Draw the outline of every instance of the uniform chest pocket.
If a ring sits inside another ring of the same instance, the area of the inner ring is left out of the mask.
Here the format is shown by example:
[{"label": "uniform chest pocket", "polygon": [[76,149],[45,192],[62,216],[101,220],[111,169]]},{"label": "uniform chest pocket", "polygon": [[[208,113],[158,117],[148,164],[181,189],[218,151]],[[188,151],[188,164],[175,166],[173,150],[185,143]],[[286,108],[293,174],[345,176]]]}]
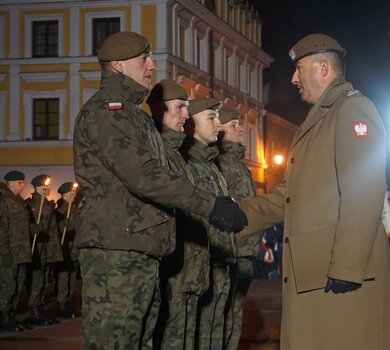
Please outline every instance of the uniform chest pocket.
[{"label": "uniform chest pocket", "polygon": [[218,179],[211,175],[209,175],[202,177],[202,179],[198,182],[196,182],[199,187],[203,188],[209,192],[213,193],[218,195],[220,191],[220,187],[218,183]]}]

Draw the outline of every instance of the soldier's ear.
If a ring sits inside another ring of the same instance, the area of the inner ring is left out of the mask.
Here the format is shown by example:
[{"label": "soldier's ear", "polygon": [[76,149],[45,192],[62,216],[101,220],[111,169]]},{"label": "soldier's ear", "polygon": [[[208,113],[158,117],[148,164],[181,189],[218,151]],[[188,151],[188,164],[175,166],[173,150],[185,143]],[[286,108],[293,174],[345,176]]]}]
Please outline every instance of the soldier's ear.
[{"label": "soldier's ear", "polygon": [[111,61],[111,65],[114,71],[118,73],[123,73],[125,68],[123,64],[123,61]]}]

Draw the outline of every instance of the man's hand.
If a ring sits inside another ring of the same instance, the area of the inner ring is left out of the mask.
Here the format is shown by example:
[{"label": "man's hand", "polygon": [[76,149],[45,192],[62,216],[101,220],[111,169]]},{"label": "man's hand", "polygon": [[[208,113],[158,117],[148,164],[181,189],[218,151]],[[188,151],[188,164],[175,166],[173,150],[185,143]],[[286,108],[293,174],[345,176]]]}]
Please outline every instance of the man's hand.
[{"label": "man's hand", "polygon": [[223,231],[236,232],[241,230],[244,226],[248,224],[247,218],[245,214],[239,207],[232,197],[228,196],[223,196],[221,197],[217,197],[215,203],[214,207],[209,217],[209,222],[214,226],[219,229]]},{"label": "man's hand", "polygon": [[325,288],[325,292],[327,293],[331,291],[336,294],[354,291],[360,288],[361,284],[356,283],[347,281],[340,280],[328,277],[328,279],[327,284]]}]

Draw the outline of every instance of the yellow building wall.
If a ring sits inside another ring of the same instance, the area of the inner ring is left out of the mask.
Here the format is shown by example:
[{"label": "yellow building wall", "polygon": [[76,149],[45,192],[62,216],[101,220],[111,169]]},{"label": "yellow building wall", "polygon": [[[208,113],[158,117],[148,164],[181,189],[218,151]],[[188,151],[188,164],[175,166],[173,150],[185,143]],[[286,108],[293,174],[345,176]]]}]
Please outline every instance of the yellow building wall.
[{"label": "yellow building wall", "polygon": [[7,148],[0,148],[0,163],[2,166],[6,166],[49,165],[71,165],[73,162],[73,151],[72,147],[28,147],[14,148],[11,147]]}]

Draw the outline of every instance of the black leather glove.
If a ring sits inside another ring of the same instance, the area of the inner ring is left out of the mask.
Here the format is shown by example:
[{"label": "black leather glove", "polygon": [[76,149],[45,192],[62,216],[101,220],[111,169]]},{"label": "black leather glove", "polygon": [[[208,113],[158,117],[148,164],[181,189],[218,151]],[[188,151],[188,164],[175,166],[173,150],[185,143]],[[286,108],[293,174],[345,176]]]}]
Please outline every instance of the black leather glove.
[{"label": "black leather glove", "polygon": [[220,197],[217,197],[215,203],[214,207],[209,217],[210,224],[223,231],[236,232],[241,230],[244,226],[248,224],[247,218],[245,214],[239,207],[232,197],[228,196],[224,196]]},{"label": "black leather glove", "polygon": [[36,235],[40,234],[41,228],[39,224],[32,223],[31,225],[30,223],[30,230],[31,234]]},{"label": "black leather glove", "polygon": [[327,293],[331,291],[336,294],[354,291],[360,288],[361,284],[356,283],[347,281],[340,280],[328,277],[327,284],[325,288],[325,292]]}]

